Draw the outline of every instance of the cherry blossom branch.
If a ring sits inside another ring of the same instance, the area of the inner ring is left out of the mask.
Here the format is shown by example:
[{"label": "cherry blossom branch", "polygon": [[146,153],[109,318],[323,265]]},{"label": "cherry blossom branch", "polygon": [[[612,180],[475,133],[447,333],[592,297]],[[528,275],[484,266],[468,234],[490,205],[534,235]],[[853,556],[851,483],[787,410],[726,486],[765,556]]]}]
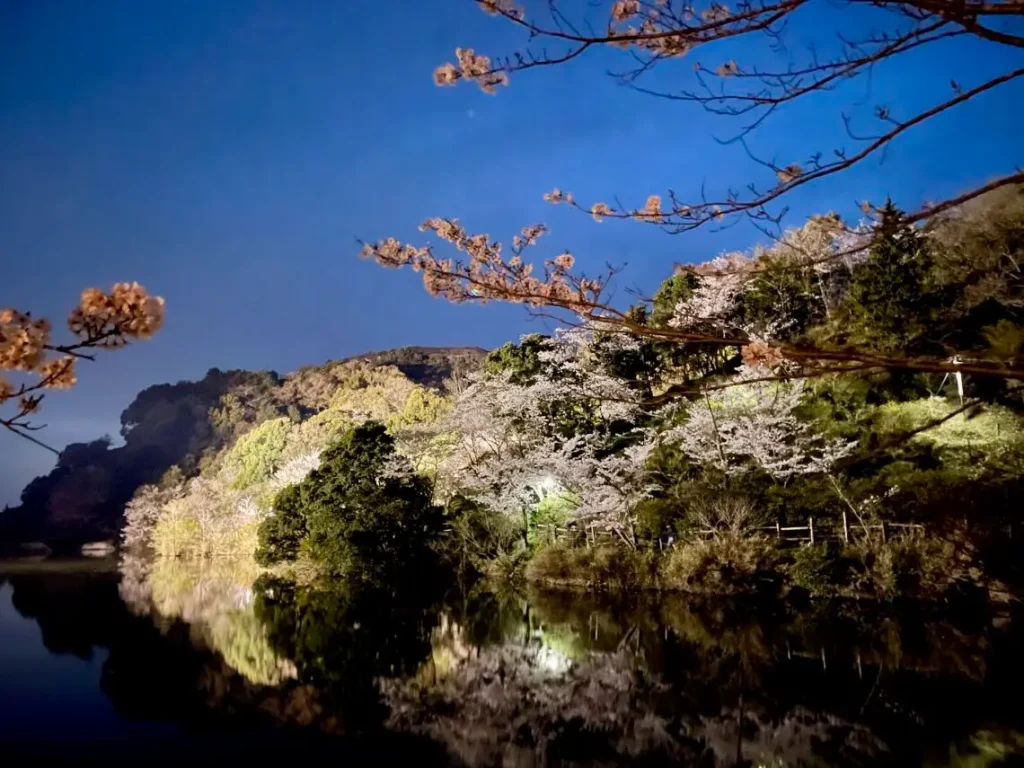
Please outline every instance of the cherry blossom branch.
[{"label": "cherry blossom branch", "polygon": [[[509,74],[538,67],[563,65],[593,48],[611,46],[626,49],[639,66],[615,77],[642,93],[699,103],[713,113],[735,117],[758,109],[761,113],[729,141],[739,141],[761,125],[779,106],[824,90],[878,64],[930,44],[968,35],[999,45],[1024,47],[1024,37],[983,25],[979,18],[1024,18],[1024,4],[1018,0],[989,3],[941,0],[847,0],[852,5],[866,5],[891,11],[914,24],[908,29],[873,31],[854,41],[837,32],[843,51],[834,59],[820,62],[812,45],[810,64],[781,71],[759,70],[730,60],[713,70],[698,63],[694,71],[705,92],[666,93],[637,86],[637,79],[656,65],[686,54],[701,45],[737,37],[749,38],[762,33],[772,45],[782,45],[781,32],[790,16],[812,0],[787,0],[775,3],[744,0],[732,8],[712,0],[700,10],[689,4],[678,7],[670,1],[617,0],[603,4],[608,16],[604,32],[571,22],[555,0],[547,2],[554,26],[533,20],[512,0],[474,0],[480,8],[524,30],[532,41],[549,41],[570,46],[567,52],[553,55],[528,49],[495,61],[466,48],[457,50],[458,65],[446,64],[434,73],[439,86],[470,79],[492,94],[496,86],[507,85]],[[657,211],[596,203],[586,208],[567,195],[556,199],[600,218],[630,219],[654,224],[675,235],[736,217],[777,226],[788,210],[772,211],[768,208],[799,187],[842,172],[886,149],[907,131],[990,90],[1021,77],[1024,69],[1015,69],[967,90],[952,80],[953,97],[904,120],[896,120],[886,106],[877,107],[876,116],[888,129],[875,136],[858,139],[844,114],[850,137],[867,145],[852,155],[843,148],[834,149],[834,160],[824,160],[821,151],[801,162],[782,163],[747,154],[778,179],[770,188],[750,182],[741,191],[731,188],[722,196],[708,197],[703,191],[695,201],[684,200],[670,190],[663,211],[659,197]],[[904,223],[921,222],[994,188],[1019,182],[1024,176],[1020,170],[970,192],[907,214]],[[759,81],[764,89],[740,93],[725,91],[725,83]],[[706,78],[717,77],[723,87],[713,90]]]},{"label": "cherry blossom branch", "polygon": [[[666,209],[659,208],[656,214],[643,210],[616,210],[600,202],[588,208],[570,198],[551,201],[565,203],[596,218],[627,219],[652,222],[675,235],[736,214],[747,214],[756,220],[777,222],[782,218],[769,213],[765,207],[795,189],[849,169],[881,150],[906,131],[985,92],[1024,76],[1023,67],[1005,73],[932,107],[903,122],[898,122],[886,133],[876,136],[863,148],[851,156],[837,149],[837,160],[822,163],[819,156],[812,156],[808,170],[796,163],[785,166],[750,155],[755,162],[775,172],[781,182],[771,190],[761,191],[755,186],[748,187],[752,194],[749,200],[741,200],[737,194],[730,192],[726,197],[716,201],[703,198],[700,203],[684,204],[670,191],[669,198],[671,205]],[[1000,186],[1016,183],[1024,179],[1024,173],[1014,173],[952,199],[926,207],[904,218],[905,223],[921,221]]]},{"label": "cherry blossom branch", "polygon": [[16,435],[59,456],[60,451],[38,439],[20,430],[17,425],[13,425],[4,420],[0,420],[0,425],[7,429]]},{"label": "cherry blossom branch", "polygon": [[[72,388],[76,383],[74,365],[77,359],[93,361],[95,356],[81,350],[116,347],[126,344],[129,338],[146,340],[162,326],[164,313],[164,299],[150,296],[139,283],[117,283],[109,294],[94,288],[83,291],[79,305],[70,313],[67,326],[79,338],[76,342],[54,345],[50,340],[51,326],[47,320],[35,320],[29,314],[10,309],[0,310],[0,371],[9,370],[40,377],[35,384],[22,383],[16,388],[0,373],[0,405],[10,400],[18,400],[18,411],[14,416],[0,418],[0,426],[49,450],[58,451],[26,433],[43,428],[31,424],[26,418],[38,411],[44,397],[43,390]],[[63,356],[58,358],[49,358],[52,352]]]},{"label": "cherry blossom branch", "polygon": [[725,390],[738,386],[755,383],[782,382],[803,379],[817,378],[833,374],[881,372],[884,368],[868,365],[852,365],[790,372],[782,372],[768,376],[730,380],[719,384],[696,387],[673,385],[664,392],[647,399],[643,403],[644,408],[657,408],[685,396],[702,396],[710,392]]},{"label": "cherry blossom branch", "polygon": [[744,355],[755,354],[789,361],[807,369],[812,376],[824,363],[853,363],[864,369],[906,370],[919,372],[975,374],[1024,381],[1024,367],[987,360],[927,355],[905,356],[881,354],[851,347],[832,349],[782,342],[760,343],[746,332],[720,323],[704,328],[713,318],[694,318],[684,327],[649,325],[612,306],[603,297],[606,281],[571,274],[575,258],[566,252],[545,263],[544,279],[533,277],[533,266],[522,261],[521,252],[546,231],[542,226],[528,227],[514,240],[513,257],[507,260],[501,254],[501,244],[491,242],[488,235],[470,235],[453,219],[430,218],[421,228],[431,230],[466,254],[469,260],[435,258],[430,247],[405,246],[392,238],[378,243],[363,243],[362,256],[394,268],[408,266],[422,274],[427,292],[457,303],[496,300],[568,311],[600,331],[625,334],[635,338],[681,343],[697,343],[720,348],[729,347],[744,351]]}]

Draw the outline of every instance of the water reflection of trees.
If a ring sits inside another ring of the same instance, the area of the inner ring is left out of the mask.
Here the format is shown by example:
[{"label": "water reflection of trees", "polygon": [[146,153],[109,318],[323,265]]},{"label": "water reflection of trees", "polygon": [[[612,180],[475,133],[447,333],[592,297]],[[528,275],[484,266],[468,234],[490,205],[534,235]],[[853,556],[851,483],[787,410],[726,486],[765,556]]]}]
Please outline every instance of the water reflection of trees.
[{"label": "water reflection of trees", "polygon": [[451,759],[468,764],[538,765],[567,763],[678,762],[707,765],[760,764],[812,765],[913,764],[923,760],[923,744],[947,746],[958,739],[971,754],[981,754],[989,724],[1000,722],[1005,706],[997,697],[1022,678],[1009,629],[996,631],[988,617],[950,619],[927,612],[815,604],[796,608],[780,603],[693,600],[681,595],[651,597],[553,593],[516,594],[457,588],[428,572],[372,582],[334,580],[304,585],[267,575],[257,578],[210,563],[202,572],[182,573],[180,563],[167,573],[152,569],[144,578],[122,582],[125,598],[150,606],[158,624],[192,623],[192,640],[218,652],[199,677],[210,709],[237,712],[257,711],[283,725],[315,726],[316,731],[369,734],[385,740],[409,733],[445,747]]},{"label": "water reflection of trees", "polygon": [[158,558],[150,562],[129,558],[121,564],[122,579],[119,589],[123,600],[136,613],[149,614],[158,627],[167,628],[182,620],[190,626],[193,642],[219,653],[227,666],[255,685],[273,685],[295,676],[294,666],[288,660],[277,655],[267,642],[265,628],[254,614],[252,584],[258,572],[251,559],[230,559],[184,560]]},{"label": "water reflection of trees", "polygon": [[330,726],[347,730],[379,726],[385,715],[376,680],[413,674],[431,653],[431,637],[439,615],[438,595],[429,585],[399,576],[385,584],[339,581],[316,585],[302,585],[272,576],[261,576],[255,584],[255,614],[263,624],[272,648],[295,665],[297,681],[316,688],[320,705],[332,713]]},{"label": "water reflection of trees", "polygon": [[889,746],[924,728],[940,707],[949,705],[949,686],[979,694],[985,674],[988,643],[983,626],[968,628],[925,616],[874,615],[866,607],[790,612],[781,606],[722,602],[699,604],[681,597],[613,602],[602,596],[542,594],[493,612],[505,627],[503,638],[482,637],[472,615],[449,609],[434,633],[431,657],[414,676],[380,681],[390,709],[389,726],[431,735],[467,764],[538,765],[560,760],[667,760],[717,764],[851,765],[899,759]]}]

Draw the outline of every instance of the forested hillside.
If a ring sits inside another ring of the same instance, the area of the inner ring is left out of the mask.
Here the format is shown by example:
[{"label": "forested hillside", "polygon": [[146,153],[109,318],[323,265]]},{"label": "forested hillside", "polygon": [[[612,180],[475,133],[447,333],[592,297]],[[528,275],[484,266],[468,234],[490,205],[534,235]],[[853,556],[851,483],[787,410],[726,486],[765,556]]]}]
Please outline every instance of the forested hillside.
[{"label": "forested hillside", "polygon": [[124,506],[140,485],[158,482],[171,468],[184,479],[196,475],[223,450],[256,425],[276,417],[299,421],[326,408],[335,389],[352,375],[355,368],[393,366],[412,382],[440,388],[446,378],[467,372],[478,366],[486,351],[475,348],[409,347],[363,355],[304,368],[284,377],[272,371],[223,371],[213,368],[200,381],[156,385],[141,391],[121,415],[122,446],[112,447],[111,437],[102,437],[90,443],[71,444],[61,452],[55,470],[30,482],[21,495],[21,504],[0,514],[0,547],[13,551],[20,542],[43,541],[56,548],[74,547],[88,540],[117,538]]}]

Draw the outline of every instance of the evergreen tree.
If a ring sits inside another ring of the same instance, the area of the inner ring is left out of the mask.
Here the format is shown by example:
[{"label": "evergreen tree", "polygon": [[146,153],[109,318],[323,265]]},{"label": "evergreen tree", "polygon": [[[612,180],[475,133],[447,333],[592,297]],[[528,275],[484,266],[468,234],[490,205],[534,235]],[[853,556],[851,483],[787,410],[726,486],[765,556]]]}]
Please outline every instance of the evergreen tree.
[{"label": "evergreen tree", "polygon": [[406,564],[422,556],[439,533],[443,511],[431,504],[431,490],[427,480],[413,474],[406,461],[395,453],[393,439],[382,424],[369,422],[351,429],[322,454],[319,468],[311,472],[300,484],[283,489],[274,501],[274,514],[263,521],[259,530],[258,563],[265,565],[296,558],[304,541],[313,559],[335,572],[357,570],[371,573],[398,564]]},{"label": "evergreen tree", "polygon": [[530,334],[522,339],[521,344],[507,343],[489,353],[484,360],[482,368],[485,372],[492,375],[497,375],[508,371],[512,371],[511,382],[515,384],[528,384],[539,372],[542,366],[539,354],[545,347],[548,337],[541,334]]},{"label": "evergreen tree", "polygon": [[930,259],[924,238],[914,228],[901,223],[902,212],[889,200],[882,210],[874,242],[867,259],[853,270],[847,304],[853,323],[850,332],[881,352],[911,352],[920,346],[930,318],[933,303],[929,294],[928,277]]},{"label": "evergreen tree", "polygon": [[349,431],[321,457],[321,466],[302,482],[302,490],[311,554],[330,570],[338,571],[356,568],[373,570],[413,559],[423,554],[439,532],[443,512],[431,504],[431,490],[426,479],[414,475],[408,467],[397,466],[406,461],[395,454],[393,439],[380,423],[368,422]]},{"label": "evergreen tree", "polygon": [[302,488],[301,484],[286,487],[279,492],[274,502],[274,512],[261,523],[258,532],[258,546],[254,557],[260,565],[267,566],[283,561],[295,560],[299,553],[301,543],[307,533],[306,519],[304,514]]}]

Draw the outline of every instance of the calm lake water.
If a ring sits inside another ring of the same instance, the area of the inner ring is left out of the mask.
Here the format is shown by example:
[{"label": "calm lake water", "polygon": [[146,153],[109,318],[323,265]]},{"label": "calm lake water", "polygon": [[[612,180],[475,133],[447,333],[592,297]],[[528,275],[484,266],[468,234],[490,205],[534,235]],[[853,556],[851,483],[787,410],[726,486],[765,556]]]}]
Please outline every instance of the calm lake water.
[{"label": "calm lake water", "polygon": [[124,572],[94,564],[25,569],[0,577],[0,765],[28,759],[145,763],[319,756],[374,765],[576,765],[827,766],[868,765],[987,766],[1024,764],[1024,669],[1021,622],[1005,612],[945,613],[838,605],[762,603],[637,595],[617,599],[596,595],[467,591],[424,572],[409,582],[314,589],[263,577],[233,563],[129,565]]}]

